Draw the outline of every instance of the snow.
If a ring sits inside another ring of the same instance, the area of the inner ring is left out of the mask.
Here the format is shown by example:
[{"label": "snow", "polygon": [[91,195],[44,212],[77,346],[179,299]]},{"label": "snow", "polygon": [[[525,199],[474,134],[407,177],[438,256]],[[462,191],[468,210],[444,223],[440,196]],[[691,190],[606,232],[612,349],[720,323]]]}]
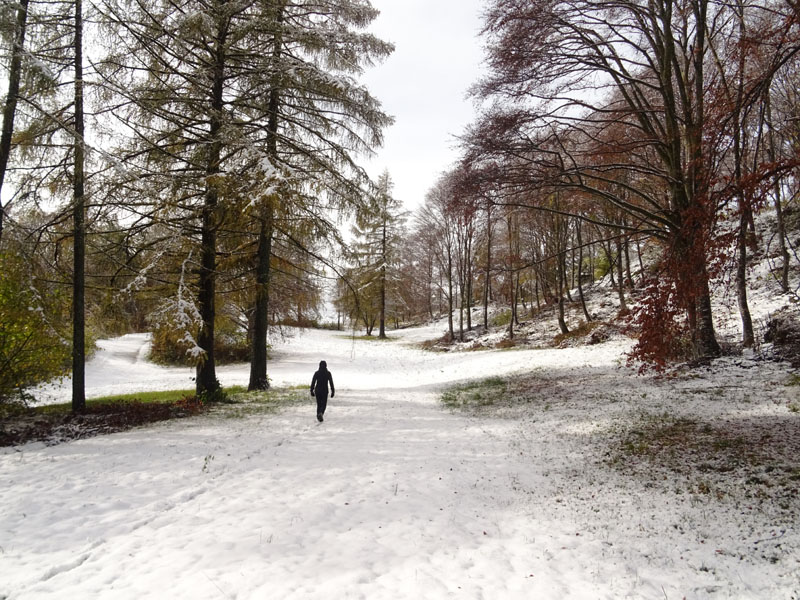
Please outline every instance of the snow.
[{"label": "snow", "polygon": [[[632,342],[619,339],[595,346],[559,349],[433,353],[420,350],[418,342],[442,336],[442,323],[391,333],[393,341],[362,341],[336,331],[296,331],[274,338],[270,375],[275,385],[308,385],[319,360],[327,360],[338,390],[321,425],[316,422],[313,403],[288,407],[277,414],[232,418],[223,412],[48,447],[38,443],[0,451],[0,597],[17,600],[40,598],[351,598],[355,599],[442,598],[792,598],[800,592],[800,539],[793,518],[764,501],[743,511],[742,505],[687,491],[683,477],[665,470],[663,483],[645,486],[638,478],[607,466],[603,457],[616,428],[642,414],[688,416],[707,420],[796,419],[788,406],[799,401],[798,386],[786,386],[787,366],[739,357],[722,360],[716,369],[666,378],[633,376],[623,357]],[[137,334],[104,341],[86,371],[89,397],[124,391],[192,387],[192,370],[156,366],[146,360],[148,336]],[[516,372],[537,377],[533,402],[499,409],[493,414],[450,412],[439,403],[438,394],[457,382]],[[246,384],[248,368],[238,364],[217,369],[222,385]],[[49,401],[68,399],[69,383],[49,387]]]}]

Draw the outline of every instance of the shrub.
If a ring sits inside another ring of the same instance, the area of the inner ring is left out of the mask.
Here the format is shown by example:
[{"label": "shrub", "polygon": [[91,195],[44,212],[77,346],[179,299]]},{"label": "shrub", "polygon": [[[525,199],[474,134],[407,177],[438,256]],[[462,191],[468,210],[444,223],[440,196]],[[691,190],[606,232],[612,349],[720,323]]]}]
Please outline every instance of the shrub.
[{"label": "shrub", "polygon": [[[153,328],[150,359],[160,364],[195,366],[200,357],[196,343],[198,323],[189,321],[189,325],[183,324],[188,321],[179,317],[182,316],[162,310],[152,321]],[[215,321],[215,340],[214,344],[215,360],[220,364],[250,361],[250,348],[246,333],[228,317],[222,315]]]},{"label": "shrub", "polygon": [[24,392],[26,388],[64,374],[69,370],[71,355],[71,343],[51,323],[70,322],[65,316],[67,301],[56,289],[42,293],[33,286],[29,269],[18,256],[0,255],[0,403],[25,402],[30,397]]},{"label": "shrub", "polygon": [[495,327],[501,327],[506,326],[510,323],[512,316],[511,310],[507,309],[497,313],[491,319],[490,324]]},{"label": "shrub", "polygon": [[595,279],[601,279],[609,273],[611,269],[611,264],[609,261],[607,256],[603,253],[595,258],[594,269],[594,275]]}]

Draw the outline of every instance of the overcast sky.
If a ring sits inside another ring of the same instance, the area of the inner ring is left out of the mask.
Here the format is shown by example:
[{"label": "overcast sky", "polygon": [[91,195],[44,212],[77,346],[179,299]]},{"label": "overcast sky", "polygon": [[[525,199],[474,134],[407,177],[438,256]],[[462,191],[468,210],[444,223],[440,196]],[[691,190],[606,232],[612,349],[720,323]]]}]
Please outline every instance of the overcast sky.
[{"label": "overcast sky", "polygon": [[362,81],[382,103],[386,111],[395,117],[395,124],[386,131],[384,146],[367,166],[371,175],[376,178],[384,169],[388,170],[395,184],[394,195],[412,209],[420,204],[440,173],[448,169],[458,156],[455,139],[472,120],[474,112],[472,101],[466,98],[467,89],[477,78],[480,72],[482,57],[481,41],[478,37],[483,0],[372,0],[372,4],[382,12],[369,29],[381,39],[395,43],[395,52],[382,64],[368,71]]}]

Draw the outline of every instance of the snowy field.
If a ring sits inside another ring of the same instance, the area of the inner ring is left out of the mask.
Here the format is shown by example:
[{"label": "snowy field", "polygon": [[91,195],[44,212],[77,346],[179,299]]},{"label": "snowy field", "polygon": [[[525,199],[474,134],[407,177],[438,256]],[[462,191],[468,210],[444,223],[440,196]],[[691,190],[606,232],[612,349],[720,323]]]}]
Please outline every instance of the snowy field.
[{"label": "snowy field", "polygon": [[[629,342],[619,340],[583,348],[452,353],[425,353],[411,343],[440,336],[440,327],[397,332],[393,342],[357,342],[338,332],[310,331],[276,341],[270,376],[275,385],[308,385],[319,360],[327,360],[338,390],[321,425],[316,422],[313,401],[274,414],[232,419],[213,414],[48,447],[38,443],[0,451],[0,598],[205,599],[620,599],[800,599],[800,539],[796,516],[756,496],[751,504],[687,488],[680,474],[665,471],[655,485],[607,465],[606,454],[618,428],[643,414],[666,414],[715,422],[797,424],[798,386],[789,386],[787,366],[724,358],[716,369],[669,378],[635,377],[623,364]],[[193,386],[191,370],[159,367],[146,362],[146,336],[132,335],[103,343],[87,369],[87,396]],[[516,372],[537,376],[539,401],[492,414],[450,412],[439,403],[438,394],[458,381]],[[222,385],[247,384],[246,366],[219,368]],[[68,400],[69,382],[48,388],[48,401]]]}]

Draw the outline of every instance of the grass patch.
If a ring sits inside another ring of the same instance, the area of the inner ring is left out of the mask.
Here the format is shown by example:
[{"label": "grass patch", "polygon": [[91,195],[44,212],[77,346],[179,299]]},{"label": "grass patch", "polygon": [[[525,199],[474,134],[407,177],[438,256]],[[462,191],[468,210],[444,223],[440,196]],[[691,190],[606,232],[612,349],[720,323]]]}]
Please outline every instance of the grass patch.
[{"label": "grass patch", "polygon": [[685,468],[689,459],[696,460],[702,470],[709,471],[728,472],[737,465],[750,462],[753,457],[748,439],[732,430],[717,427],[688,418],[676,418],[667,413],[656,415],[643,415],[623,433],[613,454],[613,463],[624,464],[629,458],[643,459],[678,472]]},{"label": "grass patch", "polygon": [[800,510],[800,496],[797,485],[800,473],[796,458],[800,450],[800,421],[792,417],[785,418],[704,422],[663,413],[654,415],[643,414],[619,427],[606,455],[605,463],[623,473],[645,479],[647,486],[657,486],[665,482],[680,482],[675,492],[703,496],[749,506],[755,503],[768,503],[790,513]]},{"label": "grass patch", "polygon": [[243,386],[232,386],[224,389],[223,402],[204,403],[196,398],[194,389],[144,392],[109,396],[87,400],[85,411],[74,415],[70,403],[65,403],[27,408],[20,407],[14,411],[0,415],[0,446],[10,446],[39,441],[48,445],[117,432],[162,421],[189,417],[208,412],[225,417],[245,417],[257,414],[268,414],[276,412],[282,407],[308,400],[307,387],[280,388],[248,393]]},{"label": "grass patch", "polygon": [[483,380],[462,384],[444,392],[441,396],[442,403],[450,409],[473,409],[491,406],[501,401],[506,394],[508,386],[507,380],[499,377],[492,377]]},{"label": "grass patch", "polygon": [[449,409],[477,413],[490,413],[494,416],[501,417],[517,414],[516,409],[546,411],[550,409],[553,401],[557,399],[552,381],[538,376],[534,372],[503,377],[496,376],[455,385],[440,395],[440,401]]},{"label": "grass patch", "polygon": [[[113,395],[86,400],[86,404],[87,410],[104,405],[111,404],[127,403],[138,402],[144,404],[151,404],[155,403],[166,404],[170,404],[178,401],[185,397],[193,396],[195,392],[194,388],[183,390],[153,391]],[[40,406],[35,406],[31,408],[36,414],[47,415],[71,413],[71,403],[59,403]]]},{"label": "grass patch", "polygon": [[504,338],[496,343],[494,346],[497,349],[503,350],[507,350],[512,349],[516,347],[516,341],[508,338]]},{"label": "grass patch", "polygon": [[431,352],[440,353],[448,352],[450,350],[449,345],[450,345],[449,334],[440,338],[427,340],[426,340],[415,345],[422,350]]},{"label": "grass patch", "polygon": [[385,338],[381,338],[376,335],[362,335],[358,336],[346,335],[336,336],[341,339],[352,340],[364,341],[383,342],[395,341],[399,339],[399,338],[391,336],[386,336]]},{"label": "grass patch", "polygon": [[274,414],[285,407],[312,402],[308,387],[304,384],[285,388],[271,388],[267,390],[250,392],[243,388],[238,391],[229,391],[229,403],[214,408],[214,412],[228,418],[243,418],[255,415]]}]

